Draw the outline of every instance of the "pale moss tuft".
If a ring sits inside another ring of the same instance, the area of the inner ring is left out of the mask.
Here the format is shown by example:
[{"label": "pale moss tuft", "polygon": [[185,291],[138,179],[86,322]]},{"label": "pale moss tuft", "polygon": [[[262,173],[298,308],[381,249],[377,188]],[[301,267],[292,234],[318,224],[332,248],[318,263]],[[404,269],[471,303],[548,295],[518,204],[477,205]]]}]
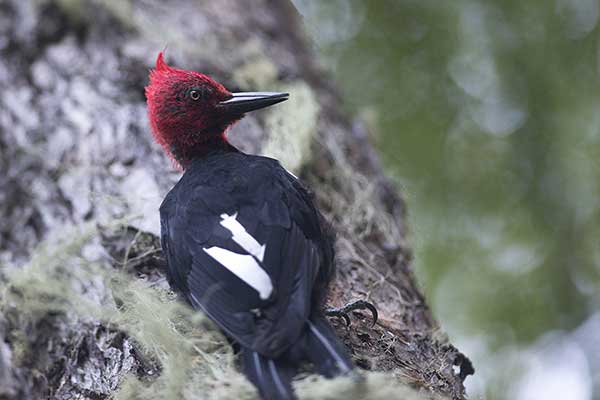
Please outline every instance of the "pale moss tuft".
[{"label": "pale moss tuft", "polygon": [[[143,281],[130,281],[123,285],[120,281],[113,285],[113,292],[119,301],[123,301],[118,313],[113,316],[111,322],[127,331],[136,341],[146,355],[158,361],[162,369],[161,374],[150,384],[132,377],[128,378],[114,398],[122,400],[137,399],[187,399],[230,398],[242,399],[245,392],[250,399],[253,390],[249,383],[235,369],[234,356],[230,347],[224,338],[202,314],[175,300],[170,292],[149,287]],[[217,392],[220,397],[213,397]]]},{"label": "pale moss tuft", "polygon": [[270,134],[261,151],[263,155],[277,159],[290,171],[297,173],[303,165],[310,161],[310,147],[317,128],[320,107],[315,94],[310,85],[302,81],[296,81],[282,85],[278,78],[278,70],[276,65],[266,56],[260,40],[250,39],[244,44],[240,50],[247,62],[236,68],[233,74],[233,81],[246,90],[277,91],[290,93],[290,99],[265,112],[266,116],[264,130]]},{"label": "pale moss tuft", "polygon": [[[138,377],[131,374],[125,378],[112,398],[124,400],[135,399],[185,399],[232,399],[239,400],[256,398],[256,391],[236,369],[234,355],[227,341],[206,317],[177,300],[175,295],[169,291],[115,269],[106,264],[89,262],[82,254],[85,247],[97,240],[100,233],[93,223],[70,229],[58,239],[42,243],[33,253],[32,260],[26,265],[9,273],[0,298],[0,309],[4,312],[10,309],[17,311],[20,323],[34,322],[48,313],[62,313],[71,321],[95,319],[114,329],[126,332],[134,341],[136,350],[149,366],[156,365],[158,369],[145,368],[149,376]],[[24,337],[15,344],[15,357],[28,352],[17,347],[28,345]],[[13,337],[18,338],[22,332],[14,332]]]},{"label": "pale moss tuft", "polygon": [[251,90],[260,90],[269,91],[271,87],[274,87],[277,80],[277,68],[269,59],[262,57],[246,63],[235,69],[233,76],[233,80],[242,87]]},{"label": "pale moss tuft", "polygon": [[285,167],[293,172],[297,173],[303,165],[310,161],[310,149],[313,138],[316,132],[320,108],[313,90],[306,83],[298,81],[278,88],[280,91],[289,92],[291,96],[289,100],[277,106],[277,109],[268,113],[265,123],[265,131],[270,132],[270,136],[262,151],[264,155],[280,160]]},{"label": "pale moss tuft", "polygon": [[[119,21],[124,27],[133,28],[132,20],[133,16],[133,6],[131,0],[57,0],[56,3],[69,18],[73,21],[80,23],[88,21],[90,17],[89,6],[95,3],[97,5],[102,7],[111,15]],[[47,0],[38,0],[38,4],[44,4],[50,1]]]},{"label": "pale moss tuft", "polygon": [[97,0],[116,18],[126,27],[131,28],[135,27],[132,21],[134,15],[132,2],[129,0]]},{"label": "pale moss tuft", "polygon": [[264,47],[261,41],[257,38],[250,37],[247,41],[243,42],[238,50],[240,57],[245,62],[241,65],[237,66],[233,72],[233,81],[246,90],[251,91],[272,91],[274,86],[279,84],[277,66],[266,56]]},{"label": "pale moss tuft", "polygon": [[388,400],[392,399],[413,400],[427,400],[431,399],[435,400],[443,398],[426,394],[422,394],[403,383],[397,377],[390,373],[367,372],[363,372],[364,380],[355,380],[348,377],[342,377],[334,379],[327,379],[316,376],[312,376],[297,383],[296,388],[301,400]]},{"label": "pale moss tuft", "polygon": [[87,224],[77,227],[68,228],[61,234],[50,235],[55,239],[42,242],[34,252],[30,262],[21,268],[7,271],[7,283],[3,288],[0,304],[1,307],[16,307],[31,315],[37,315],[49,311],[67,311],[77,308],[82,312],[93,313],[98,310],[89,299],[81,295],[88,288],[99,283],[94,278],[97,266],[84,260],[79,254],[84,245],[97,235],[95,224]]},{"label": "pale moss tuft", "polygon": [[[174,294],[158,285],[141,280],[105,264],[88,262],[82,255],[82,250],[96,239],[101,232],[92,224],[73,228],[59,240],[44,243],[36,250],[30,263],[10,274],[0,302],[0,308],[16,307],[21,318],[35,321],[43,312],[62,311],[70,318],[86,320],[93,317],[114,329],[126,332],[134,341],[136,351],[144,360],[146,376],[127,375],[111,398],[117,400],[229,400],[244,400],[257,399],[256,390],[236,368],[235,357],[230,346],[222,335],[204,315],[177,301]],[[306,400],[343,399],[394,399],[419,400],[435,398],[430,395],[421,395],[390,373],[364,373],[366,380],[360,381],[344,378],[329,380],[314,376],[310,376],[295,383],[300,398]],[[27,353],[25,349],[14,348],[16,356]],[[14,344],[25,346],[27,342],[24,338]]]}]

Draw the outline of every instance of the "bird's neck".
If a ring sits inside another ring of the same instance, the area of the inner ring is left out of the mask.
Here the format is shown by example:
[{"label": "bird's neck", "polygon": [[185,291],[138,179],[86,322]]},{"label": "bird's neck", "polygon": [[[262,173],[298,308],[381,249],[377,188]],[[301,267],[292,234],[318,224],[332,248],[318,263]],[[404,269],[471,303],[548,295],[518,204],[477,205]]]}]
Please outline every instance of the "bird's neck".
[{"label": "bird's neck", "polygon": [[176,142],[171,145],[169,151],[176,162],[184,169],[185,169],[195,160],[204,158],[215,153],[238,152],[239,150],[230,144],[227,139],[224,132],[220,134],[205,136],[200,140]]}]

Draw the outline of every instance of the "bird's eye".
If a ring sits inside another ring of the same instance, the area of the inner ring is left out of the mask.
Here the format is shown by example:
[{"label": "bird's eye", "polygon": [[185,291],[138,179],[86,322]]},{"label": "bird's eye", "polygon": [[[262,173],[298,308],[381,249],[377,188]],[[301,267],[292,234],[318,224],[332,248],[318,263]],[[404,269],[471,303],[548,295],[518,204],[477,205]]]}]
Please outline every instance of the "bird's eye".
[{"label": "bird's eye", "polygon": [[198,90],[191,90],[189,93],[190,98],[195,101],[200,99],[201,95],[200,91]]}]

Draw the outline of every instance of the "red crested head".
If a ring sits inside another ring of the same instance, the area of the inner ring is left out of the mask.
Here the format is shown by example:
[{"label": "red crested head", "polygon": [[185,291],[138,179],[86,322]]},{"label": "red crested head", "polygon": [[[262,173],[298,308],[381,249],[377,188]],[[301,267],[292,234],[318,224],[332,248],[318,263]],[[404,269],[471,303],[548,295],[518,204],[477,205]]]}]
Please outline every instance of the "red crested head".
[{"label": "red crested head", "polygon": [[178,164],[184,168],[195,158],[200,157],[216,148],[233,149],[226,141],[225,132],[230,125],[243,117],[244,113],[271,105],[286,100],[288,95],[284,93],[256,92],[231,93],[222,85],[206,75],[197,72],[177,69],[167,65],[161,52],[158,56],[155,68],[150,71],[149,84],[145,89],[149,118],[155,139]]},{"label": "red crested head", "polygon": [[223,113],[217,106],[220,102],[229,99],[232,95],[226,88],[209,77],[201,73],[173,68],[167,65],[161,52],[158,56],[155,68],[150,71],[149,84],[145,89],[149,118],[153,133],[157,142],[163,146],[168,154],[176,161],[184,167],[188,153],[195,146],[220,137],[231,122],[235,121]]}]

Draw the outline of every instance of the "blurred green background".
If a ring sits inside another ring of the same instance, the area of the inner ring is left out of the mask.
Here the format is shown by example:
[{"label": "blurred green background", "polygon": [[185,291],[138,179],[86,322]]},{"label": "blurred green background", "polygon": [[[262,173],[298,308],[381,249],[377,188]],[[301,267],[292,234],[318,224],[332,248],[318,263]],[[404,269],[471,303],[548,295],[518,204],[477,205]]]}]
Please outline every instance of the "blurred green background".
[{"label": "blurred green background", "polygon": [[349,112],[363,115],[368,122],[389,172],[395,177],[408,203],[412,244],[416,253],[414,268],[437,318],[456,345],[474,361],[477,373],[466,381],[471,398],[502,399],[600,399],[600,221],[600,65],[599,4],[597,0],[504,0],[495,2],[468,0],[333,0],[325,1],[295,0],[325,65],[339,82]]}]

